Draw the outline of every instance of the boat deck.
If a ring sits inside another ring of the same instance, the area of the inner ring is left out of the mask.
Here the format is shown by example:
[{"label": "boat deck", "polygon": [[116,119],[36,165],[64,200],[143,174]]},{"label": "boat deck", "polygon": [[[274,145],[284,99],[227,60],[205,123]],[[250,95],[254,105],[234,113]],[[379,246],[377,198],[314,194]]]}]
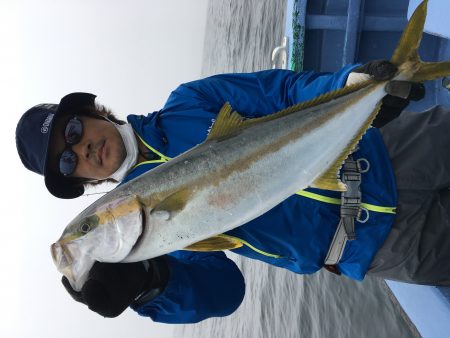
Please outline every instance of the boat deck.
[{"label": "boat deck", "polygon": [[[408,19],[421,0],[316,0],[312,1],[302,0],[287,0],[285,36],[272,54],[273,68],[286,68],[294,70],[336,71],[344,65],[351,63],[362,63],[379,59],[390,59]],[[440,287],[413,285],[398,282],[386,281],[393,293],[423,337],[450,337],[450,287]],[[446,17],[450,12],[450,0],[429,0],[427,19],[419,53],[424,61],[450,60],[450,24]],[[449,78],[426,82],[426,97],[419,102],[411,102],[406,110],[412,112],[422,111],[438,104],[450,107],[450,95]]]}]

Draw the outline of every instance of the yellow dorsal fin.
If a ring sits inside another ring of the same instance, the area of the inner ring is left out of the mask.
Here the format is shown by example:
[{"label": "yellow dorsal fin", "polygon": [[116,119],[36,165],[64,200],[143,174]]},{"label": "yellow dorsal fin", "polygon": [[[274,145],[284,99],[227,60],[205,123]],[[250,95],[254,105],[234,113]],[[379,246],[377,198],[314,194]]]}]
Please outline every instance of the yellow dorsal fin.
[{"label": "yellow dorsal fin", "polygon": [[273,120],[293,113],[299,113],[299,111],[325,103],[337,98],[347,95],[367,86],[373,82],[373,80],[368,80],[363,82],[358,83],[336,90],[323,94],[313,99],[294,105],[270,115],[256,118],[246,118],[234,111],[229,103],[225,103],[221,109],[208,137],[206,141],[220,139],[226,137],[252,125],[267,121]]},{"label": "yellow dorsal fin", "polygon": [[247,120],[238,113],[234,111],[229,103],[225,103],[221,109],[213,126],[207,138],[207,141],[218,139],[222,138],[231,134],[235,132],[245,126]]},{"label": "yellow dorsal fin", "polygon": [[218,235],[198,242],[186,247],[184,250],[195,251],[201,251],[205,252],[212,251],[218,251],[235,249],[240,247],[244,244],[242,242],[234,238],[222,236]]},{"label": "yellow dorsal fin", "polygon": [[295,113],[299,114],[299,111],[303,110],[326,103],[338,98],[349,94],[359,90],[362,88],[366,87],[374,82],[373,80],[368,80],[357,83],[335,90],[325,93],[314,98],[310,100],[303,102],[297,104],[284,109],[276,113],[269,115],[257,118],[247,120],[249,124],[272,120]]},{"label": "yellow dorsal fin", "polygon": [[[300,103],[270,115],[257,118],[248,119],[243,117],[238,113],[233,110],[231,106],[227,103],[221,109],[209,135],[207,141],[219,139],[230,135],[254,124],[272,120],[294,113],[299,113],[299,111],[325,103],[337,98],[344,96],[359,90],[373,83],[373,79],[358,83],[333,91],[321,95],[311,100]],[[366,130],[369,128],[379,109],[377,108],[372,117],[368,119],[367,124],[361,129],[361,133],[356,136],[349,145],[339,156],[337,161],[331,165],[327,172],[315,181],[312,186],[323,189],[341,191],[345,191],[346,187],[338,178],[338,173],[344,160],[354,149]]]},{"label": "yellow dorsal fin", "polygon": [[339,178],[339,172],[345,160],[354,150],[358,143],[372,123],[378,113],[381,106],[381,101],[376,107],[369,117],[364,125],[360,129],[359,133],[352,139],[348,145],[339,155],[336,161],[332,164],[330,166],[324,174],[314,181],[311,185],[311,187],[322,189],[340,191],[346,191],[346,185],[342,183]]}]

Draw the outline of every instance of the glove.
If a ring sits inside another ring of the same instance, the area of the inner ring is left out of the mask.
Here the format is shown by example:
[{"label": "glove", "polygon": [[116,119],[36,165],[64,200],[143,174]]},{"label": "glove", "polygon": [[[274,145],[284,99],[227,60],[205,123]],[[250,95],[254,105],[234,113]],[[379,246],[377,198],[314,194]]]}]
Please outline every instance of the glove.
[{"label": "glove", "polygon": [[[410,102],[410,100],[417,101],[421,100],[425,94],[425,86],[421,83],[414,83],[410,82],[409,94],[406,95],[406,98],[390,95],[389,94],[384,97],[382,101],[382,105],[379,112],[372,125],[377,128],[381,128],[388,123],[397,118]],[[369,62],[364,65],[353,70],[352,73],[362,73],[370,75],[373,79],[381,81],[391,79],[395,74],[398,68],[393,64],[386,60],[378,60]]]},{"label": "glove", "polygon": [[96,262],[90,271],[88,279],[79,292],[74,290],[65,276],[62,277],[62,284],[74,300],[87,305],[89,309],[105,317],[113,318],[119,315],[139,297],[146,294],[146,292],[158,288],[163,289],[167,283],[168,277],[168,268],[165,259],[161,257],[155,259],[142,262],[132,263],[104,263]]},{"label": "glove", "polygon": [[385,60],[377,60],[375,61],[371,61],[357,68],[352,71],[354,73],[362,73],[370,75],[374,79],[380,81],[387,80],[393,77],[397,71],[397,67],[389,61]]},{"label": "glove", "polygon": [[[390,95],[386,95],[382,100],[382,104],[379,112],[372,125],[377,128],[381,128],[399,116],[404,109],[408,106],[410,100],[414,101],[418,101],[422,99],[425,95],[425,86],[421,83],[415,83],[411,82],[410,85],[409,93],[406,98],[402,98],[397,96]],[[393,83],[397,81],[392,81]]]}]

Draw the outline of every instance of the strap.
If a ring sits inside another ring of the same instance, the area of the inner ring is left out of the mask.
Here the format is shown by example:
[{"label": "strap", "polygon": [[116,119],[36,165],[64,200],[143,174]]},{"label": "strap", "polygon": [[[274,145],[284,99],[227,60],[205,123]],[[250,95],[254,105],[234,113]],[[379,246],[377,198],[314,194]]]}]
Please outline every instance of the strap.
[{"label": "strap", "polygon": [[341,194],[341,211],[340,209],[341,220],[345,229],[345,233],[347,234],[347,240],[354,240],[356,237],[354,227],[354,220],[359,216],[361,201],[361,193],[360,189],[361,177],[359,163],[350,158],[345,161],[343,172],[343,183],[347,185],[347,190]]},{"label": "strap", "polygon": [[147,284],[144,289],[135,299],[131,305],[135,307],[140,307],[149,302],[155,298],[162,293],[166,286],[168,282],[169,276],[169,271],[168,264],[165,257],[162,256],[143,261],[142,262],[146,271],[151,275]]},{"label": "strap", "polygon": [[171,158],[167,156],[166,156],[152,147],[134,130],[135,134],[144,145],[150,150],[154,153],[158,155],[160,159],[159,160],[149,161],[152,162],[159,162],[161,163],[169,161]]},{"label": "strap", "polygon": [[341,194],[341,205],[340,214],[341,218],[329,248],[324,264],[327,266],[332,266],[337,264],[341,258],[347,241],[356,240],[355,227],[355,219],[360,216],[361,194],[360,188],[361,180],[361,176],[359,164],[350,157],[345,161],[343,168],[342,181],[347,186],[347,190]]},{"label": "strap", "polygon": [[144,293],[139,295],[137,299],[131,304],[137,308],[138,308],[146,304],[158,296],[162,291],[162,289],[160,288],[154,288],[149,290],[148,290]]}]

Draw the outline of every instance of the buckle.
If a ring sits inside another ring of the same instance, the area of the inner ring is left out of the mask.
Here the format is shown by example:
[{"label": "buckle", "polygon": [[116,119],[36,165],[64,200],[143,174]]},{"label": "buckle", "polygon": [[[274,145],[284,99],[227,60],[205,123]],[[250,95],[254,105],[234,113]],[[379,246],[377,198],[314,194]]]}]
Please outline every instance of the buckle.
[{"label": "buckle", "polygon": [[355,206],[342,205],[344,206],[341,206],[340,215],[342,217],[349,217],[356,218],[360,217],[360,215],[361,211],[359,206],[355,207]]},{"label": "buckle", "polygon": [[329,248],[324,264],[324,268],[333,273],[340,274],[340,272],[337,266],[342,256],[347,241],[351,241],[356,239],[355,226],[355,220],[360,219],[362,210],[361,205],[361,193],[360,189],[361,179],[361,169],[358,161],[354,161],[352,158],[348,158],[344,163],[342,175],[342,182],[347,185],[347,190],[341,194],[340,221],[338,225]]},{"label": "buckle", "polygon": [[347,190],[341,194],[341,205],[340,214],[347,238],[349,241],[356,239],[355,228],[355,219],[359,218],[361,212],[360,208],[361,200],[361,193],[360,189],[361,179],[360,167],[359,162],[352,159],[348,159],[345,161],[342,179],[343,177],[343,183],[347,185]]}]

